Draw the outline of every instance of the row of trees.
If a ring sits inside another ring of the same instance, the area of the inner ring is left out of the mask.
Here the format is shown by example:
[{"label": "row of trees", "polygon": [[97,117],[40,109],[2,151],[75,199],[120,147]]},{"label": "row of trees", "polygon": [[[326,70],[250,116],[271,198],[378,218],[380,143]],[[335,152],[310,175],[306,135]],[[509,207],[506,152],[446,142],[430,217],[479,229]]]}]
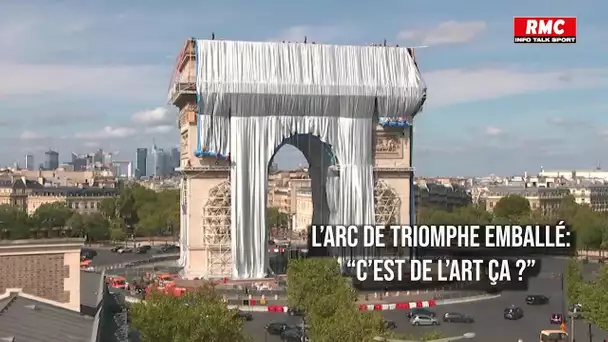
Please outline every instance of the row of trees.
[{"label": "row of trees", "polygon": [[152,236],[177,234],[179,230],[180,202],[178,190],[166,190],[158,192],[133,184],[122,189],[119,196],[104,199],[101,203],[99,212],[88,214],[81,214],[71,209],[63,202],[50,203],[41,205],[31,216],[24,211],[14,206],[8,205],[0,205],[0,231],[4,239],[23,239],[41,237],[55,237],[60,236],[87,237],[89,241],[98,241],[110,239],[119,241],[131,236]]},{"label": "row of trees", "polygon": [[119,241],[135,236],[175,236],[179,233],[180,217],[180,194],[178,189],[169,189],[158,192],[145,188],[137,184],[130,184],[122,189],[118,197],[104,199],[101,204],[100,213],[108,223],[108,234],[112,240]]},{"label": "row of trees", "polygon": [[565,222],[576,232],[577,248],[585,250],[599,250],[608,249],[608,214],[594,211],[587,205],[576,204],[573,196],[567,196],[560,201],[553,210],[544,213],[540,211],[532,209],[528,200],[518,195],[509,195],[499,200],[491,213],[480,207],[473,205],[459,208],[449,211],[436,208],[421,208],[417,210],[417,224],[427,223],[438,224],[529,224],[533,223],[546,224],[554,224],[561,220]]},{"label": "row of trees", "polygon": [[603,330],[608,330],[608,290],[608,265],[601,265],[599,272],[593,279],[585,279],[583,269],[584,265],[582,261],[573,258],[569,262],[565,273],[566,291],[566,295],[569,303],[574,304],[580,303],[583,309],[584,317],[595,324]]},{"label": "row of trees", "polygon": [[[374,311],[359,312],[356,305],[357,296],[346,279],[341,274],[339,266],[335,259],[329,258],[292,259],[288,271],[289,286],[288,291],[289,306],[303,309],[306,313],[307,336],[314,342],[372,342],[377,337],[412,340],[412,336],[405,336],[388,330],[380,312]],[[229,310],[210,284],[201,288],[196,292],[188,293],[179,297],[169,296],[154,292],[146,298],[146,303],[137,303],[132,306],[130,311],[132,327],[136,328],[144,341],[153,342],[177,341],[182,342],[245,342],[254,340],[244,330],[243,320],[237,316],[235,311]],[[444,338],[439,332],[431,332],[415,339],[422,341]]]}]

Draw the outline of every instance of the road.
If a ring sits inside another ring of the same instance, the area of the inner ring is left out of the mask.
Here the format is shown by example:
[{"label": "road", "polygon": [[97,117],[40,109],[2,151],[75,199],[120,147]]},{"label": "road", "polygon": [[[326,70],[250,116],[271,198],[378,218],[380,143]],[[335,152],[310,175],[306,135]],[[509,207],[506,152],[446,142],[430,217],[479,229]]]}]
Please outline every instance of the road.
[{"label": "road", "polygon": [[128,253],[124,254],[113,253],[108,249],[95,249],[98,254],[93,258],[92,262],[92,266],[104,266],[118,264],[133,261],[149,259],[157,253],[158,248],[154,248],[145,254]]},{"label": "road", "polygon": [[[432,309],[439,316],[447,312],[461,312],[473,316],[476,322],[472,324],[443,324],[438,327],[413,327],[408,323],[406,311],[386,311],[382,313],[386,319],[394,321],[398,326],[397,331],[414,335],[421,335],[427,332],[439,330],[447,337],[459,336],[467,332],[476,332],[476,338],[465,341],[514,342],[520,339],[524,341],[538,341],[540,329],[559,329],[559,327],[550,325],[549,318],[552,313],[561,313],[563,308],[560,274],[564,269],[566,260],[556,259],[544,259],[542,266],[541,274],[535,279],[530,280],[528,292],[504,292],[500,298],[470,303],[441,306]],[[256,341],[263,341],[267,342],[280,341],[278,337],[266,336],[263,328],[266,324],[276,321],[283,321],[294,324],[298,323],[300,319],[277,313],[255,313],[253,322],[247,322],[246,327]],[[525,318],[517,321],[503,320],[503,309],[512,305],[520,306],[524,311]],[[527,294],[544,294],[551,299],[549,304],[544,306],[527,306],[524,301]],[[576,321],[575,336],[577,341],[589,341],[587,321]],[[608,338],[608,333],[600,331],[597,327],[592,326],[593,341],[598,342]],[[585,267],[586,273],[592,273],[598,265],[589,265]]]}]

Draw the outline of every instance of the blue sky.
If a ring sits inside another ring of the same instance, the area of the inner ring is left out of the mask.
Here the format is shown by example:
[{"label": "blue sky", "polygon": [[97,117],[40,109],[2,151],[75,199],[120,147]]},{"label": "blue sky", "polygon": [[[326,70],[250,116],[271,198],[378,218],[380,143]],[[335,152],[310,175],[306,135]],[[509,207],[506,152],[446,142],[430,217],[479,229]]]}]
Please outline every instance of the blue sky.
[{"label": "blue sky", "polygon": [[[0,164],[9,164],[31,151],[39,158],[48,147],[58,149],[66,160],[70,151],[85,152],[100,146],[107,150],[120,150],[120,159],[132,159],[135,147],[152,145],[153,136],[159,145],[174,146],[178,141],[174,113],[164,105],[176,55],[186,39],[192,37],[206,38],[213,32],[222,39],[249,40],[302,40],[304,36],[317,42],[362,44],[384,40],[410,46],[429,45],[416,53],[429,89],[426,109],[415,120],[415,166],[419,175],[475,175],[532,172],[540,168],[594,168],[599,161],[608,166],[608,65],[608,26],[600,15],[607,12],[608,5],[589,0],[485,1],[343,1],[272,2],[265,0],[251,1],[182,1],[178,2],[160,1],[8,1],[0,2],[0,140]],[[578,16],[578,43],[573,45],[513,45],[512,40],[512,16]],[[295,166],[302,160],[299,153],[284,147],[275,158],[284,166]]]}]

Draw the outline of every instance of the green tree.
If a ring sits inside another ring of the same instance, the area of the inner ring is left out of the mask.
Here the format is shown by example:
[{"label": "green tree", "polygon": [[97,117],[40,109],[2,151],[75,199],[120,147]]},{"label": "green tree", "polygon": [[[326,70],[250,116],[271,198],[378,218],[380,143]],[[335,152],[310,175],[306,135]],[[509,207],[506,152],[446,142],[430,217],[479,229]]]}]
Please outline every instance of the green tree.
[{"label": "green tree", "polygon": [[127,236],[125,232],[124,226],[123,222],[119,219],[118,218],[109,221],[109,233],[111,240],[116,241],[125,241]]},{"label": "green tree", "polygon": [[131,307],[132,325],[139,331],[143,341],[152,342],[243,342],[252,340],[244,332],[243,321],[223,303],[221,298],[211,287],[202,287],[198,292],[187,293],[179,297],[153,293],[148,297],[146,303],[137,303]]},{"label": "green tree", "polygon": [[0,231],[2,234],[3,238],[14,239],[24,239],[29,238],[30,234],[29,230],[31,227],[31,221],[26,212],[10,205],[2,204],[4,205],[0,205]]},{"label": "green tree", "polygon": [[603,330],[608,330],[608,290],[608,266],[602,265],[596,278],[589,282],[584,283],[581,287],[581,302],[585,311],[586,317],[588,320],[594,323]]},{"label": "green tree", "polygon": [[501,198],[496,204],[494,211],[495,216],[502,218],[516,219],[520,219],[523,217],[527,217],[530,215],[531,209],[529,201],[525,198],[521,196],[513,194],[509,195]]},{"label": "green tree", "polygon": [[33,219],[36,224],[39,228],[47,229],[51,229],[59,227],[67,227],[68,220],[70,219],[73,214],[73,211],[67,207],[66,203],[62,202],[56,202],[52,203],[43,204],[37,208],[33,215]]},{"label": "green tree", "polygon": [[108,220],[118,217],[117,206],[117,199],[113,197],[109,197],[111,198],[106,198],[101,201],[99,211],[104,217]]},{"label": "green tree", "polygon": [[581,303],[581,294],[583,282],[583,275],[581,262],[575,258],[571,258],[568,262],[566,267],[566,271],[564,275],[566,288],[566,295],[567,301],[571,304]]},{"label": "green tree", "polygon": [[286,213],[280,211],[279,208],[273,207],[268,207],[267,210],[267,225],[270,227],[281,227],[286,228],[289,224],[289,215]]},{"label": "green tree", "polygon": [[[318,342],[342,341],[349,342],[370,341],[377,336],[383,336],[386,332],[382,316],[377,312],[359,312],[356,307],[356,295],[346,279],[341,274],[339,266],[335,259],[329,258],[311,258],[307,259],[295,259],[290,262],[288,269],[289,286],[287,292],[290,306],[301,308],[306,312],[306,318],[310,327],[308,333],[310,339]],[[311,293],[315,293],[314,297]]]},{"label": "green tree", "polygon": [[101,213],[92,213],[83,217],[83,223],[85,227],[85,231],[89,242],[94,242],[99,241],[106,240],[110,238],[110,232],[109,221],[103,217]]},{"label": "green tree", "polygon": [[77,236],[82,237],[86,234],[86,230],[85,226],[84,217],[79,213],[75,213],[66,221],[66,226],[70,228],[73,236]]}]

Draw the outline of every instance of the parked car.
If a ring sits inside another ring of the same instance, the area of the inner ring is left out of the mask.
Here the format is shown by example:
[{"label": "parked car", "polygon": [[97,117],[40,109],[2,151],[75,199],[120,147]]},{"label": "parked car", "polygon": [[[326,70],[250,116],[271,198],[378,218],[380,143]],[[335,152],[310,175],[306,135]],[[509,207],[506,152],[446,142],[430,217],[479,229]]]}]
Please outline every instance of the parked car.
[{"label": "parked car", "polygon": [[433,326],[439,325],[439,321],[434,317],[422,315],[416,315],[410,321],[412,325],[417,326],[426,326],[435,325]]},{"label": "parked car", "polygon": [[518,320],[522,318],[523,318],[523,311],[520,307],[511,306],[511,307],[504,309],[503,318],[509,320]]},{"label": "parked car", "polygon": [[415,316],[420,315],[432,317],[436,317],[436,314],[433,312],[427,309],[421,308],[417,308],[410,310],[408,313],[408,318],[411,319]]},{"label": "parked car", "polygon": [[526,304],[531,305],[544,305],[549,303],[549,298],[543,295],[528,295],[526,298]]},{"label": "parked car", "polygon": [[474,323],[474,319],[471,317],[461,313],[453,312],[449,312],[444,314],[443,318],[443,322],[450,323]]}]

